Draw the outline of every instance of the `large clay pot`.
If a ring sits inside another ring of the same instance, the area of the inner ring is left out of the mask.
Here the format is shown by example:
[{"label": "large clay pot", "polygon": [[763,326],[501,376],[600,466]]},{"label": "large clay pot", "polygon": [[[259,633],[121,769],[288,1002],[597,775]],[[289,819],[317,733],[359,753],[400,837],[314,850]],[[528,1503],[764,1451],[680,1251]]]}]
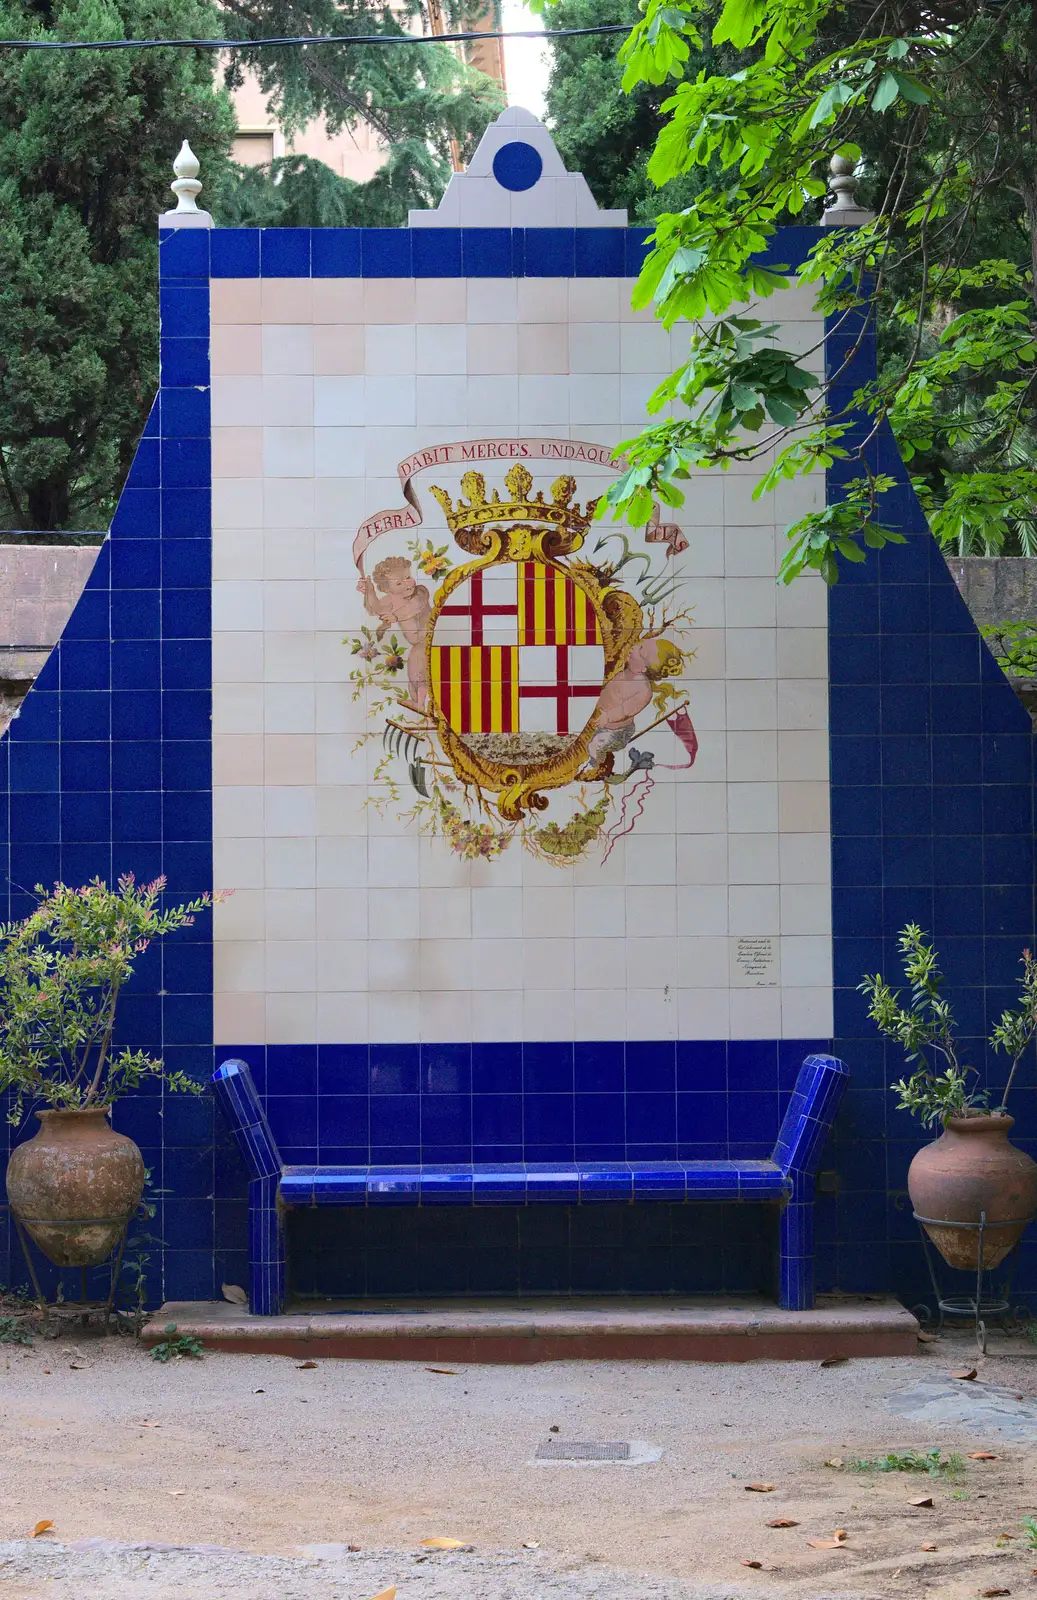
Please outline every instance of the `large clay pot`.
[{"label": "large clay pot", "polygon": [[954,1223],[979,1223],[981,1211],[987,1215],[983,1239],[983,1268],[988,1269],[998,1266],[1020,1237],[1028,1221],[1037,1213],[1037,1163],[1009,1142],[1008,1135],[1015,1122],[1009,1115],[992,1115],[949,1116],[942,1136],[916,1153],[908,1172],[908,1188],[914,1211],[921,1218],[935,1219],[925,1224],[928,1235],[950,1266],[975,1271],[978,1266],[979,1228],[955,1228]]},{"label": "large clay pot", "polygon": [[16,1217],[50,1261],[59,1266],[88,1266],[100,1263],[111,1253],[140,1201],[145,1179],[144,1163],[136,1143],[111,1129],[107,1107],[37,1111],[40,1126],[33,1139],[14,1148],[7,1167],[7,1195]]}]

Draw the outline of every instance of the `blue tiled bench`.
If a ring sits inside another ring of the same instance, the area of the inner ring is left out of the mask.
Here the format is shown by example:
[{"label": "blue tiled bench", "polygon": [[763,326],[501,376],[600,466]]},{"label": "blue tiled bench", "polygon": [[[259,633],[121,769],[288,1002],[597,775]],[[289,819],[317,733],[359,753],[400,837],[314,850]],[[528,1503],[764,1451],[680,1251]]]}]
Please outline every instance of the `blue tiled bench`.
[{"label": "blue tiled bench", "polygon": [[213,1074],[213,1086],[249,1168],[249,1294],[251,1311],[263,1315],[276,1315],[284,1305],[286,1256],[283,1216],[287,1207],[396,1205],[591,1204],[605,1201],[635,1203],[709,1201],[766,1202],[780,1206],[780,1306],[805,1310],[813,1305],[813,1202],[815,1173],[849,1075],[842,1061],[828,1055],[810,1055],[803,1062],[770,1160],[599,1163],[578,1161],[543,1164],[376,1166],[284,1165],[248,1065],[239,1059],[225,1062]]}]

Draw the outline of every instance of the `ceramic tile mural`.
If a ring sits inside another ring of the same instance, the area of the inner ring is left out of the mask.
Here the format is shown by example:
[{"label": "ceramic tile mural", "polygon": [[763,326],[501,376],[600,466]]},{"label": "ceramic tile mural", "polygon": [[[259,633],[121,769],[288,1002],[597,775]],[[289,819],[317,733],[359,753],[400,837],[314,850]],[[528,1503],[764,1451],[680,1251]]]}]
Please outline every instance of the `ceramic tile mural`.
[{"label": "ceramic tile mural", "polygon": [[[630,279],[541,278],[228,279],[212,283],[214,775],[214,878],[237,889],[216,916],[215,997],[217,1041],[562,1039],[824,1037],[832,1030],[825,593],[818,581],[778,587],[775,506],[753,501],[748,473],[701,474],[681,511],[638,531],[593,518],[594,504],[617,474],[611,452],[643,419],[646,398],[680,358],[684,337],[629,309]],[[818,346],[821,330],[805,290],[776,297],[783,338],[797,350]]]},{"label": "ceramic tile mural", "polygon": [[[915,919],[936,936],[969,1058],[999,1082],[985,1048],[986,1018],[1012,1003],[1020,949],[1034,940],[1033,740],[1028,716],[976,633],[888,435],[870,440],[871,467],[891,480],[882,515],[908,537],[823,587],[774,582],[783,527],[804,503],[841,494],[841,473],[757,502],[750,471],[698,476],[684,505],[639,533],[588,517],[610,476],[606,453],[643,424],[648,394],[682,356],[681,339],[629,307],[648,232],[600,210],[536,123],[514,110],[497,122],[439,207],[399,229],[180,230],[160,233],[161,385],[105,542],[61,638],[0,745],[0,860],[6,916],[26,913],[33,883],[165,874],[177,900],[217,885],[235,890],[215,918],[146,953],[121,1003],[118,1042],[149,1049],[205,1084],[228,1055],[246,1061],[284,1162],[294,1166],[402,1166],[433,1187],[451,1163],[479,1173],[608,1164],[624,1183],[668,1163],[755,1162],[770,1157],[806,1055],[834,1051],[850,1070],[846,1097],[822,1160],[828,1180],[794,1228],[802,1259],[812,1209],[818,1288],[927,1293],[914,1222],[899,1200],[919,1134],[888,1094],[904,1063],[875,1037],[857,987],[862,972],[895,967],[897,929]],[[500,1205],[304,1213],[293,1246],[297,1283],[314,1292],[744,1291],[769,1286],[776,1256],[765,1206]],[[118,1102],[114,1124],[137,1139],[161,1195],[148,1294],[155,1300],[213,1298],[267,1257],[273,1178],[253,1178],[254,1240],[247,1227],[249,1176],[211,1099],[141,1092]],[[864,314],[823,340],[844,400],[875,371],[875,334]],[[792,287],[766,304],[784,343],[818,361],[821,333],[807,292]],[[767,261],[796,268],[821,230],[779,229]],[[1025,1241],[1016,1282],[1021,1302],[1034,1300],[1033,1249]],[[0,1281],[13,1282],[10,1229],[0,1227]]]}]

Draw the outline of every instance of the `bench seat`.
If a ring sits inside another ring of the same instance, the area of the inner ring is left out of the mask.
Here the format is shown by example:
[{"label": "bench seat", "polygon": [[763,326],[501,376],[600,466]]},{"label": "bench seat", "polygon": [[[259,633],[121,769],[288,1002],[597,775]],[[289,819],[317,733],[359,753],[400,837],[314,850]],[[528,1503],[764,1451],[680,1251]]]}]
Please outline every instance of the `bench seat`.
[{"label": "bench seat", "polygon": [[849,1074],[842,1062],[828,1055],[811,1055],[803,1062],[769,1160],[660,1161],[441,1164],[344,1166],[325,1164],[285,1165],[246,1062],[227,1060],[213,1074],[213,1087],[249,1169],[249,1304],[255,1314],[274,1315],[283,1309],[286,1289],[286,1210],[328,1206],[520,1205],[715,1201],[775,1204],[779,1213],[780,1306],[800,1311],[813,1306],[813,1179]]},{"label": "bench seat", "polygon": [[468,1165],[374,1166],[365,1167],[308,1165],[285,1166],[278,1190],[282,1203],[293,1206],[415,1204],[529,1204],[538,1202],[583,1203],[595,1201],[782,1200],[790,1197],[792,1182],[774,1161],[747,1161]]}]

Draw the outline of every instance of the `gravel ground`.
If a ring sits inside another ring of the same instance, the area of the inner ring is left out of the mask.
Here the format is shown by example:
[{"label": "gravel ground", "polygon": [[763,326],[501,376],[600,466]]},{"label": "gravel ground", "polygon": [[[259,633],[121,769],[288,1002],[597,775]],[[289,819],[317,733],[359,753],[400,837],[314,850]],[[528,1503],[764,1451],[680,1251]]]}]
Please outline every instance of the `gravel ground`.
[{"label": "gravel ground", "polygon": [[[943,1423],[890,1409],[920,1380],[941,1380],[975,1357],[967,1340],[922,1345],[914,1358],[851,1361],[827,1369],[814,1362],[723,1365],[651,1362],[565,1362],[526,1367],[470,1366],[442,1372],[411,1363],[328,1361],[305,1368],[288,1358],[223,1354],[162,1366],[128,1340],[64,1336],[28,1350],[0,1348],[0,1600],[369,1600],[392,1583],[415,1600],[836,1600],[969,1600],[996,1579],[1015,1592],[1033,1591],[1036,1556],[1023,1547],[1018,1519],[1034,1510],[1035,1441],[996,1435],[983,1382],[1037,1396],[1037,1352],[1003,1346],[980,1365],[976,1416]],[[827,1468],[829,1460],[930,1448],[995,1455],[948,1480]],[[536,1446],[546,1439],[641,1440],[661,1450],[660,1459],[638,1467],[532,1465]],[[426,1555],[422,1538],[461,1538],[472,1552]],[[848,1531],[836,1549],[810,1547],[837,1527]],[[39,1519],[53,1521],[53,1533],[27,1540]],[[933,1496],[927,1510],[909,1505],[920,1487]]]}]

